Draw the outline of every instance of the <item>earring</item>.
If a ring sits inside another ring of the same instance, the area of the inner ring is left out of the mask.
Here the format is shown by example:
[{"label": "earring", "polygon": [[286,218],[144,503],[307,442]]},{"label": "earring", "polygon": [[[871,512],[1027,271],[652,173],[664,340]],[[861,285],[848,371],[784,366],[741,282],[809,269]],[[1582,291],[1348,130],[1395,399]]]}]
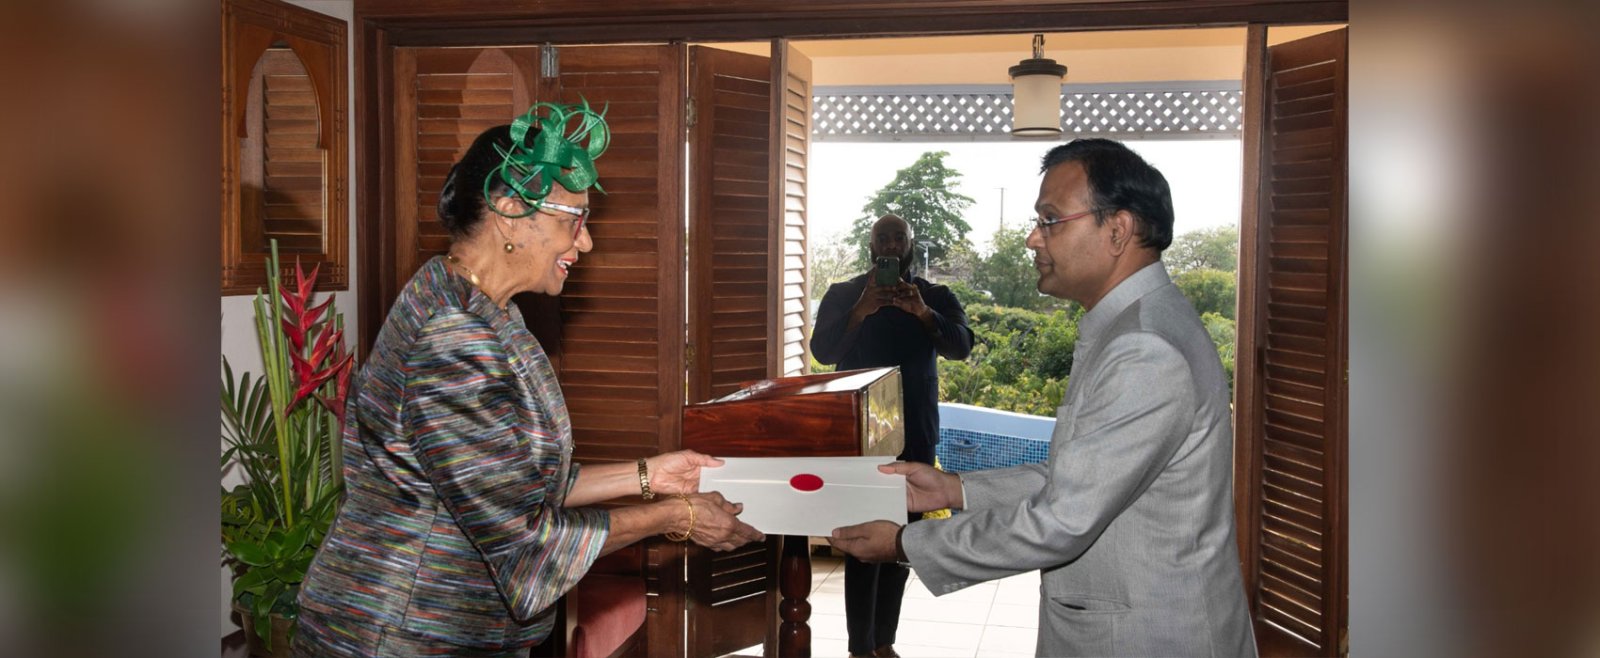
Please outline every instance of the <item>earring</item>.
[{"label": "earring", "polygon": [[504,245],[504,249],[507,254],[514,252],[514,244],[508,241]]}]

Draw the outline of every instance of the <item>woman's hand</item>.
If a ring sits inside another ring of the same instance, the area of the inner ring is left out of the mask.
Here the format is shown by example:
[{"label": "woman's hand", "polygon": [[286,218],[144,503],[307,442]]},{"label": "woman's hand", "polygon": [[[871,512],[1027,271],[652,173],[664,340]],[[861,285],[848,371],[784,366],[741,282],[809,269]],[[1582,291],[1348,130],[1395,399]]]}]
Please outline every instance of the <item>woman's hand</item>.
[{"label": "woman's hand", "polygon": [[728,502],[719,492],[689,495],[689,501],[694,507],[694,521],[689,540],[716,551],[728,551],[750,542],[764,539],[764,534],[738,519],[737,515],[742,512],[742,504]]},{"label": "woman's hand", "polygon": [[716,467],[725,463],[720,459],[691,450],[681,450],[655,456],[646,459],[651,489],[658,494],[691,494],[699,491],[700,471],[702,467]]}]

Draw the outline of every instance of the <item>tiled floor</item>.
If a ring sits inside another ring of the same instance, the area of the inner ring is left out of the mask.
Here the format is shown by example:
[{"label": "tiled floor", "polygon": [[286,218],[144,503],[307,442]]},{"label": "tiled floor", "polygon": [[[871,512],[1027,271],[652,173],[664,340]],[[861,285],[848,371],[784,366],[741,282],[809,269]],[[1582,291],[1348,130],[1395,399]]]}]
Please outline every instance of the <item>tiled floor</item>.
[{"label": "tiled floor", "polygon": [[[903,602],[895,650],[905,658],[1020,658],[1034,656],[1036,634],[1039,579],[1037,571],[977,585],[936,599],[912,572]],[[816,658],[845,658],[848,654],[843,595],[843,560],[831,557],[817,556],[813,558],[810,629],[812,636],[812,656]],[[761,648],[757,646],[737,652],[743,656],[760,656]]]}]

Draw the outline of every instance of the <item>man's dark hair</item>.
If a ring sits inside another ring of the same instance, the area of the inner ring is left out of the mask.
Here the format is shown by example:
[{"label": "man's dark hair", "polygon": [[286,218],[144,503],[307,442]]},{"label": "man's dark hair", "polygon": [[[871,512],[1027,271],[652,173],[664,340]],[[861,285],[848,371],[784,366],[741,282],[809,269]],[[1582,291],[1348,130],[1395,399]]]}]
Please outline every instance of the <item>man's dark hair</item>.
[{"label": "man's dark hair", "polygon": [[1120,210],[1128,210],[1136,218],[1136,231],[1140,236],[1142,246],[1155,249],[1158,254],[1172,243],[1174,215],[1169,185],[1163,175],[1140,156],[1120,142],[1098,138],[1074,139],[1052,149],[1043,157],[1041,173],[1064,162],[1079,162],[1085,168],[1096,214],[1095,221],[1102,224],[1106,216]]}]

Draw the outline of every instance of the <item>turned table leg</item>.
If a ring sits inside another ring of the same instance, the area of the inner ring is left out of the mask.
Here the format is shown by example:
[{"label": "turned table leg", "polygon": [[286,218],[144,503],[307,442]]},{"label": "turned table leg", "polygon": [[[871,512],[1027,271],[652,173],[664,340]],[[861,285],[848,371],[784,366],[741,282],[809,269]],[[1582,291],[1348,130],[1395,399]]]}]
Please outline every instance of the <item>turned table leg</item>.
[{"label": "turned table leg", "polygon": [[782,621],[779,630],[778,644],[779,656],[783,658],[811,658],[811,632],[807,622],[811,614],[811,606],[808,600],[811,583],[811,567],[808,536],[783,536],[779,573],[779,587],[782,600],[779,606],[779,614]]}]

